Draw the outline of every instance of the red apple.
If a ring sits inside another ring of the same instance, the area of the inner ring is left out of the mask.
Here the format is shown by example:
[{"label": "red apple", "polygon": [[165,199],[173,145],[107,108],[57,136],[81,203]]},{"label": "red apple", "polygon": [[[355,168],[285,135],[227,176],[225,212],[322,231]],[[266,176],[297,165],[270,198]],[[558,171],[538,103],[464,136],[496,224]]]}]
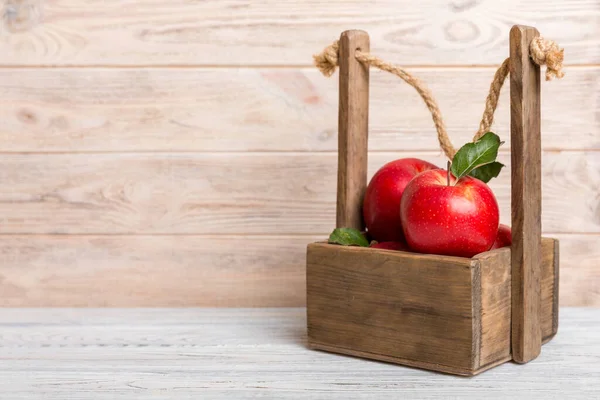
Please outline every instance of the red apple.
[{"label": "red apple", "polygon": [[400,201],[405,187],[415,176],[424,171],[436,169],[435,165],[425,161],[413,158],[406,158],[393,161],[386,164],[378,170],[371,180],[366,190],[363,202],[363,215],[367,231],[371,238],[379,242],[398,241],[403,241],[403,231],[401,225],[399,213]]},{"label": "red apple", "polygon": [[496,249],[508,246],[511,246],[512,242],[511,228],[503,224],[500,224],[498,230],[496,238],[490,250],[492,249]]},{"label": "red apple", "polygon": [[424,172],[417,176],[406,186],[401,202],[401,216],[404,233],[409,246],[417,252],[465,257],[470,257],[490,249],[495,240],[499,224],[499,211],[497,202],[491,190],[484,182],[469,176],[465,176],[458,180],[450,174],[450,186],[447,182],[447,170],[437,169]]},{"label": "red apple", "polygon": [[404,251],[410,251],[410,250],[406,244],[407,243],[401,242],[382,242],[369,246],[372,248],[376,248],[389,250]]}]

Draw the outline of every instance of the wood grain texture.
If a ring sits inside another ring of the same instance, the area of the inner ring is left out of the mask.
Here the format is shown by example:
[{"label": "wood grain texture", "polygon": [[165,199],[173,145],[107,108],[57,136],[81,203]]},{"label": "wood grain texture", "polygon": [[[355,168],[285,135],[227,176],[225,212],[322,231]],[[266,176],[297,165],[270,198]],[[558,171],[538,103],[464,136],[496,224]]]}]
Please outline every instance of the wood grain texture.
[{"label": "wood grain texture", "polygon": [[309,346],[319,349],[336,350],[344,354],[367,355],[371,358],[402,363],[406,360],[410,365],[462,375],[471,375],[479,366],[473,363],[478,359],[473,338],[473,319],[479,319],[474,316],[472,270],[470,259],[379,250],[366,248],[337,246],[324,243],[315,243],[308,246],[307,255],[307,305]]},{"label": "wood grain texture", "polygon": [[338,57],[339,69],[338,143],[337,193],[336,216],[336,227],[341,228],[345,227],[362,230],[364,226],[361,210],[363,198],[367,185],[369,89],[369,67],[359,62],[355,57],[355,53],[358,49],[369,53],[369,37],[366,32],[353,30],[342,33],[339,42],[339,53]]},{"label": "wood grain texture", "polygon": [[[548,331],[553,337],[558,331],[559,324],[560,280],[560,241],[554,238],[550,240],[542,238],[542,257],[541,264],[542,270],[540,282],[541,306],[540,326],[541,328],[542,341],[544,342],[549,339]],[[543,305],[549,304],[549,300],[552,300],[551,317],[547,314],[549,309]],[[549,265],[553,270],[553,274],[548,273],[545,269]]]},{"label": "wood grain texture", "polygon": [[[460,375],[475,375],[514,358],[511,349],[511,249],[505,248],[480,254],[472,259],[329,245],[323,242],[309,245],[307,251],[307,314],[309,345],[317,349]],[[540,344],[555,337],[557,326],[558,287],[556,283],[558,271],[554,239],[544,238],[540,269],[540,306],[539,314]]]},{"label": "wood grain texture", "polygon": [[86,307],[116,307],[123,306],[164,307],[199,306],[226,307],[297,306],[305,303],[305,245],[316,238],[266,237],[262,238],[230,237],[162,236],[119,236],[113,237],[11,236],[2,238],[0,249],[0,307],[63,307],[67,306]]},{"label": "wood grain texture", "polygon": [[[480,263],[481,305],[481,344],[479,364],[482,368],[488,365],[493,365],[511,359],[511,271],[509,267],[511,260],[511,251],[508,247],[496,251],[484,253],[474,257],[474,262]],[[558,255],[556,251],[558,240],[550,238],[542,238],[540,282],[541,301],[540,306],[540,323],[542,342],[547,343],[556,335],[558,328],[558,309],[559,293],[558,289],[559,265]]]},{"label": "wood grain texture", "polygon": [[[265,153],[235,154],[152,153],[144,154],[5,154],[0,157],[0,233],[113,234],[183,233],[192,234],[329,234],[335,225],[335,197],[337,156],[333,154],[271,154]],[[567,233],[571,232],[600,233],[600,211],[598,193],[600,186],[600,158],[596,152],[545,152],[543,159],[543,229],[547,232]],[[417,157],[442,165],[445,159],[438,153],[374,153],[369,159],[369,177],[385,162],[404,156]],[[510,179],[506,172],[490,183],[500,204],[502,222],[510,224]],[[509,164],[508,155],[503,153],[499,161]]]},{"label": "wood grain texture", "polygon": [[[280,237],[226,236],[222,237],[198,236],[110,236],[66,235],[14,236],[2,236],[0,243],[0,306],[28,307],[41,306],[82,306],[91,307],[114,306],[233,306],[238,305],[280,307],[284,305],[305,306],[305,262],[306,244],[326,238],[299,236]],[[568,235],[559,235],[562,258],[560,268],[560,301],[562,306],[577,306],[600,307],[600,249],[597,245],[600,235]],[[482,292],[497,290],[486,285],[486,275],[482,273]],[[483,307],[489,310],[483,317],[483,321],[494,312],[483,301]],[[494,353],[493,345],[481,354],[485,362],[486,354]],[[551,287],[552,282],[543,282],[541,287]],[[483,336],[495,333],[484,330]],[[552,326],[543,327],[544,330],[552,331]]]},{"label": "wood grain texture", "polygon": [[411,367],[438,372],[455,375],[472,377],[504,363],[510,360],[510,357],[487,365],[479,370],[475,373],[468,369],[458,369],[455,367],[450,367],[446,365],[436,364],[389,356],[384,354],[377,354],[370,352],[338,347],[326,344],[319,343],[317,344],[308,344],[311,349],[346,355],[350,356],[402,365],[402,366]]},{"label": "wood grain texture", "polygon": [[541,298],[540,291],[541,269],[541,224],[542,204],[541,129],[541,91],[540,68],[531,60],[529,47],[533,39],[540,36],[536,28],[515,25],[510,31],[510,93],[511,115],[511,179],[512,277],[512,342],[513,360],[522,363],[528,362],[540,355],[542,339],[541,328]]},{"label": "wood grain texture", "polygon": [[[569,304],[577,304],[588,307],[600,307],[600,246],[598,246],[600,237],[593,235],[583,238],[576,235],[557,235],[560,241],[560,278],[559,282],[560,292],[560,305]],[[576,255],[579,259],[576,265],[570,263],[569,258]]]},{"label": "wood grain texture", "polygon": [[349,28],[364,29],[370,33],[378,55],[388,60],[402,54],[402,65],[450,65],[495,64],[505,57],[509,30],[514,21],[538,27],[543,34],[556,40],[567,49],[570,64],[590,64],[600,62],[600,28],[597,23],[598,3],[587,0],[530,0],[484,1],[422,0],[416,8],[411,0],[353,1],[258,1],[245,0],[192,2],[184,0],[161,1],[157,0],[81,0],[6,0],[1,3],[3,17],[0,21],[0,64],[5,65],[289,65],[311,65],[311,55],[336,39],[340,32]]},{"label": "wood grain texture", "polygon": [[561,309],[561,333],[546,346],[538,359],[526,365],[507,363],[471,379],[460,379],[452,376],[310,350],[306,349],[305,309],[2,309],[0,313],[0,372],[3,396],[15,400],[45,399],[50,400],[113,400],[157,398],[171,400],[184,398],[223,399],[245,399],[268,398],[306,400],[315,398],[361,400],[377,398],[402,398],[432,400],[461,399],[530,399],[534,400],[591,399],[600,397],[600,387],[596,378],[600,373],[600,311],[591,309]]},{"label": "wood grain texture", "polygon": [[[10,69],[0,69],[0,137],[3,152],[144,151],[337,151],[338,78],[324,78],[315,68],[265,69],[167,69],[163,68],[127,69]],[[600,151],[600,67],[569,67],[567,78],[542,85],[543,104],[542,111],[543,147],[547,150],[584,149]],[[430,114],[413,88],[388,73],[371,70],[369,146],[372,151],[439,150]],[[472,139],[495,68],[411,68],[410,71],[427,83],[438,101],[452,141],[457,146]],[[493,128],[507,143],[501,151],[509,151],[509,110],[508,83],[501,96]],[[405,54],[395,54],[389,61],[402,62]]]},{"label": "wood grain texture", "polygon": [[481,345],[479,365],[487,365],[500,360],[511,360],[510,342],[511,292],[511,270],[505,266],[510,265],[510,249],[505,248],[492,252],[488,252],[474,258],[475,262],[481,262],[480,273],[481,308],[482,312],[481,319]]},{"label": "wood grain texture", "polygon": [[[568,81],[543,85],[544,183],[544,230],[565,233],[600,233],[600,207],[598,203],[600,128],[598,93],[600,89],[598,5],[587,0],[559,1],[426,0],[416,7],[409,0],[368,2],[299,2],[111,0],[5,0],[0,3],[0,231],[6,244],[28,240],[31,245],[11,265],[11,282],[18,282],[18,290],[1,281],[0,288],[13,290],[12,304],[40,306],[43,295],[53,304],[108,305],[113,297],[120,304],[143,305],[162,297],[168,306],[200,301],[191,290],[192,277],[182,296],[152,286],[166,269],[188,276],[186,261],[167,254],[162,241],[152,236],[133,237],[129,253],[113,250],[124,235],[199,235],[234,235],[235,240],[302,234],[298,238],[329,233],[335,220],[335,159],[332,154],[312,154],[336,151],[338,79],[325,79],[311,65],[311,56],[351,26],[369,31],[377,55],[405,66],[425,81],[437,97],[455,145],[468,141],[475,130],[495,64],[505,57],[511,22],[530,23],[568,49]],[[430,116],[413,89],[388,74],[372,71],[370,148],[378,153],[370,163],[369,176],[384,162],[405,155],[440,160]],[[575,304],[599,304],[595,235],[581,235],[566,244],[564,265],[578,265],[563,276],[564,302]],[[270,304],[288,300],[275,285],[258,283],[246,293],[222,282],[219,273],[207,270],[214,289],[202,286],[201,296],[215,296],[216,305]],[[98,286],[84,277],[107,259],[134,282],[149,285],[151,295],[111,282],[110,275],[95,276]],[[300,249],[284,255],[273,249],[283,266],[294,262],[294,277],[284,276],[294,302],[304,301],[296,287],[302,266],[295,265]],[[508,95],[503,94],[493,130],[508,139]],[[508,222],[508,179],[494,182],[501,203],[504,222]],[[138,281],[141,266],[131,259],[149,260],[145,254],[152,246],[156,260],[145,279]],[[59,266],[54,255],[61,246],[74,252]],[[60,246],[45,236],[20,236],[19,234],[62,234]],[[169,236],[164,243],[174,243],[178,238]],[[253,258],[249,265],[259,265],[261,259]],[[37,255],[35,262],[28,258],[29,251]]]}]

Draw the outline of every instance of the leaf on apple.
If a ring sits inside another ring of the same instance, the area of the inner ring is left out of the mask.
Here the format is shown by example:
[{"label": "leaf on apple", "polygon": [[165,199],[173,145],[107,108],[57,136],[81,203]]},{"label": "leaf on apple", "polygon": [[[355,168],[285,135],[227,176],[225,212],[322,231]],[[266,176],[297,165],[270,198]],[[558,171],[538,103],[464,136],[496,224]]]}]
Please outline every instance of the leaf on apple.
[{"label": "leaf on apple", "polygon": [[505,165],[499,162],[495,161],[491,163],[483,165],[471,171],[469,175],[478,179],[486,183],[492,179],[498,176],[501,170]]},{"label": "leaf on apple", "polygon": [[363,233],[356,229],[350,228],[335,228],[329,237],[328,243],[333,244],[337,244],[347,246],[352,246],[369,247],[369,243]]},{"label": "leaf on apple", "polygon": [[[500,137],[492,132],[488,132],[477,141],[472,143],[468,143],[461,147],[455,155],[452,161],[451,170],[452,174],[458,179],[470,174],[473,170],[495,163],[499,147],[505,142],[500,142]],[[499,174],[502,164],[498,164],[484,169],[476,173],[484,178],[489,177],[488,181]]]}]

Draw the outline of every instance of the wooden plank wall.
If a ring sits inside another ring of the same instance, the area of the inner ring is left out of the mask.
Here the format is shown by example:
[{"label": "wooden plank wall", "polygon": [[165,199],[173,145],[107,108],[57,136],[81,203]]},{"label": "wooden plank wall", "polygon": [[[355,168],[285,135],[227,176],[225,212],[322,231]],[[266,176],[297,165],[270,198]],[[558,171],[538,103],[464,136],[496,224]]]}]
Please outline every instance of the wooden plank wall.
[{"label": "wooden plank wall", "polygon": [[[466,142],[477,128],[487,90],[496,67],[508,54],[508,31],[513,23],[533,25],[566,48],[566,79],[543,84],[543,231],[561,240],[561,305],[600,306],[600,3],[594,0],[434,0],[330,1],[173,0],[0,0],[0,306],[300,306],[304,304],[305,245],[324,236],[334,227],[337,103],[337,77],[325,79],[311,65],[311,55],[336,39],[343,29],[358,28],[370,31],[373,53],[407,67],[428,83],[438,100],[455,144]],[[372,72],[369,174],[387,161],[411,155],[443,164],[430,117],[415,92],[391,75]],[[502,207],[502,221],[509,222],[509,174],[492,183]],[[494,130],[508,141],[509,112],[506,92],[502,97]],[[507,144],[501,157],[508,161]]]}]

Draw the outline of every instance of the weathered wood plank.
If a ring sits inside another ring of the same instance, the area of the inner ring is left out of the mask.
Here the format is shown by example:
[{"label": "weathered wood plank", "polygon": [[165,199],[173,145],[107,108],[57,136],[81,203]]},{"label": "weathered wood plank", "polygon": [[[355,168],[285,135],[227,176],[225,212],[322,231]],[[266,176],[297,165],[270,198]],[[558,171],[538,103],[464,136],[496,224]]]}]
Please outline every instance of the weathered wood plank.
[{"label": "weathered wood plank", "polygon": [[[307,243],[325,239],[325,235],[316,237],[296,236],[282,237],[128,236],[106,236],[69,235],[11,236],[0,239],[0,306],[86,306],[90,307],[113,306],[301,306],[305,304],[305,256]],[[569,235],[555,235],[560,241],[561,260],[560,267],[560,303],[565,306],[583,306],[600,307],[600,271],[597,267],[600,259],[599,235]]]},{"label": "weathered wood plank", "polygon": [[229,307],[294,306],[303,305],[305,301],[305,275],[304,271],[306,244],[317,239],[308,237],[222,237],[168,236],[7,236],[0,241],[0,307],[45,307],[49,306],[62,307],[119,307],[128,306],[161,307],[206,306]]},{"label": "weathered wood plank", "polygon": [[[507,247],[493,252],[489,252],[475,257],[480,263],[481,269],[481,306],[482,310],[481,327],[481,343],[480,362],[482,366],[502,360],[511,359],[511,268],[502,268],[501,266],[511,265],[511,252]],[[555,251],[556,239],[542,238],[540,274],[540,318],[541,340],[545,343],[552,339],[557,332],[557,322],[558,308],[556,292],[557,274],[561,275],[556,266]],[[571,267],[571,263],[567,261],[567,268]]]},{"label": "weathered wood plank", "polygon": [[510,90],[511,112],[511,186],[512,270],[511,274],[512,284],[512,326],[511,331],[513,358],[516,362],[525,363],[534,359],[540,354],[542,342],[541,323],[541,298],[540,289],[542,252],[541,241],[541,220],[542,206],[541,181],[542,177],[541,156],[541,91],[540,68],[531,60],[529,47],[533,39],[540,36],[536,28],[515,25],[510,31]]},{"label": "weathered wood plank", "polygon": [[[335,199],[337,154],[331,153],[307,154],[288,153],[214,154],[172,153],[148,154],[5,154],[0,157],[0,233],[60,233],[113,234],[117,233],[268,234],[328,234],[335,225]],[[600,232],[600,223],[598,201],[600,158],[598,152],[546,152],[543,159],[543,230],[551,232]],[[418,157],[442,165],[444,161],[440,154],[412,152],[408,153],[374,153],[369,159],[369,177],[387,161],[404,156]],[[500,203],[502,221],[510,225],[510,174],[505,172],[490,183]],[[510,164],[506,153],[500,156],[500,161]]]},{"label": "weathered wood plank", "polygon": [[488,260],[480,264],[481,277],[480,281],[481,305],[482,310],[480,340],[481,345],[480,356],[480,365],[486,365],[499,360],[511,358],[510,335],[511,317],[511,268],[501,268],[502,265],[510,265],[510,250],[502,249],[490,254],[475,256],[475,259]]},{"label": "weathered wood plank", "polygon": [[362,230],[364,225],[361,209],[367,182],[368,154],[369,74],[369,66],[360,63],[355,57],[356,51],[360,49],[365,52],[369,52],[369,35],[363,31],[356,30],[343,32],[339,41],[339,94],[338,117],[338,154],[337,185],[336,227],[342,228],[347,227]]},{"label": "weathered wood plank", "polygon": [[474,320],[480,316],[473,313],[472,294],[473,289],[471,261],[463,258],[414,254],[356,247],[337,246],[324,243],[310,244],[307,253],[307,293],[308,343],[313,348],[382,360],[461,375],[470,375],[479,367],[474,365],[474,360],[478,360],[473,341]]},{"label": "weathered wood plank", "polygon": [[569,50],[569,63],[597,64],[600,60],[600,27],[597,22],[598,3],[588,0],[563,0],[455,1],[423,0],[416,8],[411,0],[382,0],[374,5],[367,1],[285,1],[217,0],[194,2],[183,0],[162,1],[158,0],[84,0],[8,0],[3,2],[3,17],[0,21],[0,65],[242,65],[308,65],[311,61],[311,55],[335,39],[345,29],[363,29],[369,32],[377,54],[387,59],[401,57],[403,64],[493,64],[501,62],[506,56],[508,32],[514,22],[536,26],[545,35],[556,40]]},{"label": "weathered wood plank", "polygon": [[[0,69],[0,137],[3,151],[243,151],[337,151],[338,77],[324,78],[315,68],[289,69],[151,69]],[[600,90],[600,68],[568,68],[568,80],[543,84],[542,127],[544,149],[600,149],[600,124],[597,94]],[[438,146],[431,116],[416,91],[394,76],[374,70],[371,72],[369,149],[374,150],[436,150]],[[439,69],[419,68],[410,70],[428,84],[438,101],[454,144],[458,145],[472,139],[495,68],[465,68]],[[505,140],[509,140],[508,84],[500,100],[493,129]]]},{"label": "weathered wood plank", "polygon": [[17,400],[41,398],[49,400],[98,400],[144,398],[180,399],[188,397],[208,399],[254,399],[258,397],[284,399],[346,399],[401,398],[435,400],[452,398],[469,399],[594,399],[600,397],[600,388],[596,378],[600,373],[599,311],[590,309],[561,309],[561,333],[545,347],[539,359],[525,366],[507,363],[471,379],[466,379],[383,363],[307,350],[305,309],[217,309],[98,309],[42,309],[36,310],[0,309],[0,372],[3,396]]}]

